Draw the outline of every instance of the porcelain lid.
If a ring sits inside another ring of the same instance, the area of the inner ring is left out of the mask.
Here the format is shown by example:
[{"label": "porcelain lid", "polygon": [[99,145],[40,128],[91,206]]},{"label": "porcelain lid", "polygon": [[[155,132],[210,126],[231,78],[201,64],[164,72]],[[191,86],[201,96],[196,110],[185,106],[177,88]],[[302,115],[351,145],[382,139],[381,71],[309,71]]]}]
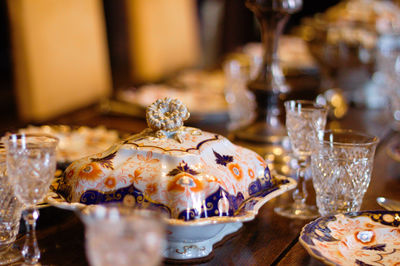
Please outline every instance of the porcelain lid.
[{"label": "porcelain lid", "polygon": [[186,108],[179,100],[165,99],[154,102],[147,110],[147,119],[149,128],[114,145],[104,152],[83,158],[72,163],[66,170],[60,184],[58,192],[70,202],[78,202],[86,204],[99,204],[109,202],[122,201],[128,204],[159,208],[168,213],[169,217],[186,221],[212,217],[231,217],[237,215],[243,205],[252,201],[256,197],[265,196],[278,188],[276,180],[271,177],[267,164],[259,155],[252,151],[233,144],[223,136],[203,131],[199,129],[183,126],[183,121],[190,116]]}]

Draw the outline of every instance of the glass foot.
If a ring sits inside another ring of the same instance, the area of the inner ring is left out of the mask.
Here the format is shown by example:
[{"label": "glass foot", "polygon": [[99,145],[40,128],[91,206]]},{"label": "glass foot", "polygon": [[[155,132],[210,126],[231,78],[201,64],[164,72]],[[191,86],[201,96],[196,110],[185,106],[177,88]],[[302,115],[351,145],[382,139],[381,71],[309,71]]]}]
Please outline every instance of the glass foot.
[{"label": "glass foot", "polygon": [[22,252],[18,249],[13,247],[10,247],[10,248],[4,251],[5,252],[0,252],[0,265],[7,265],[16,262],[22,258],[21,253]]},{"label": "glass foot", "polygon": [[295,208],[294,204],[288,204],[290,205],[279,206],[281,207],[277,207],[273,210],[278,214],[289,218],[302,219],[306,220],[308,219],[312,219],[317,217],[320,216],[320,215],[316,207],[317,206],[304,205],[300,208]]}]

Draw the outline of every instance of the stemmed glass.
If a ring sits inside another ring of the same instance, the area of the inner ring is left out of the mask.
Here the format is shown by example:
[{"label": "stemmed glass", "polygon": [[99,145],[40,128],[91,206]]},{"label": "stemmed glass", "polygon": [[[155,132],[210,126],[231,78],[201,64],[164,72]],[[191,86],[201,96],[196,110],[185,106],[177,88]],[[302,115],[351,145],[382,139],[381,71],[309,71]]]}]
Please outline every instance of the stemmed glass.
[{"label": "stemmed glass", "polygon": [[22,209],[22,205],[15,196],[14,191],[9,184],[7,175],[6,170],[6,155],[4,147],[0,145],[0,265],[10,264],[20,259],[21,257],[21,252],[16,248],[13,245],[14,242],[18,233]]},{"label": "stemmed glass", "polygon": [[22,251],[23,258],[26,264],[34,264],[38,263],[40,256],[40,252],[37,241],[35,232],[36,222],[39,216],[39,212],[36,207],[36,204],[40,203],[48,190],[55,173],[56,167],[56,147],[58,142],[57,138],[46,135],[24,134],[14,134],[5,136],[3,139],[7,152],[7,169],[10,182],[19,201],[27,207],[22,215],[26,225],[27,233],[26,239]]},{"label": "stemmed glass", "polygon": [[310,162],[310,157],[313,150],[313,146],[317,140],[317,133],[325,128],[328,110],[326,106],[320,105],[310,101],[305,101],[299,100],[297,101],[286,101],[284,104],[286,112],[286,126],[289,138],[292,146],[293,152],[298,161],[298,168],[297,173],[298,185],[292,195],[294,202],[290,204],[275,208],[275,212],[285,217],[304,219],[309,219],[319,215],[315,206],[306,205],[307,192],[305,184],[305,175]]}]

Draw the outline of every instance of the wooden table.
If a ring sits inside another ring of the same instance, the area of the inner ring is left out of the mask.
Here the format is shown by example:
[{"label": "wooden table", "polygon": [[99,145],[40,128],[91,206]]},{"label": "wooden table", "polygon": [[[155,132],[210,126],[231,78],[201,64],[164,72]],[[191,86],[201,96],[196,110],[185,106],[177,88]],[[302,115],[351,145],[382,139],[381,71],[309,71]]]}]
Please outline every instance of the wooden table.
[{"label": "wooden table", "polygon": [[[307,221],[289,219],[276,215],[273,210],[277,203],[289,199],[291,193],[286,193],[280,197],[272,200],[262,207],[258,216],[252,221],[245,223],[242,230],[214,250],[214,254],[205,261],[198,261],[197,264],[204,265],[320,265],[322,264],[308,254],[298,241],[300,231]],[[400,200],[400,164],[389,157],[387,153],[387,146],[396,139],[400,140],[400,134],[390,129],[390,119],[385,111],[357,109],[352,108],[344,119],[330,124],[335,127],[350,128],[367,132],[377,135],[381,140],[376,152],[374,167],[371,183],[363,202],[362,210],[374,210],[381,209],[375,202],[376,196],[385,196]],[[84,227],[74,213],[50,207],[42,209],[38,224],[37,234],[42,255],[41,261],[42,265],[87,265],[84,247]],[[61,124],[94,126],[102,124],[109,128],[117,129],[126,132],[138,132],[146,127],[144,120],[127,117],[100,114],[93,107],[71,114],[67,115],[52,122]],[[214,125],[205,125],[198,125],[203,129],[225,134],[222,124]],[[310,201],[314,200],[313,189],[309,183]]]}]

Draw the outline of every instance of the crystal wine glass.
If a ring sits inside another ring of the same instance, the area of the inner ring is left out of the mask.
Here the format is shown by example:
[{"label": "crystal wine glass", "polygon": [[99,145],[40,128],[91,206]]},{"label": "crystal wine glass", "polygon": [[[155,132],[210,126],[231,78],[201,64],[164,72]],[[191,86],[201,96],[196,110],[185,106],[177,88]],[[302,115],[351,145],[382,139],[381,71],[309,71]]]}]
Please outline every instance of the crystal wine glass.
[{"label": "crystal wine glass", "polygon": [[23,216],[27,230],[27,236],[22,251],[23,258],[26,264],[37,264],[40,258],[40,252],[37,241],[35,232],[36,222],[39,216],[39,212],[36,207],[36,204],[40,203],[48,190],[55,173],[56,167],[56,147],[59,139],[46,135],[24,134],[12,134],[3,138],[7,152],[7,169],[10,182],[18,199],[26,206]]},{"label": "crystal wine glass", "polygon": [[307,196],[307,192],[305,184],[305,177],[306,171],[309,165],[311,153],[312,153],[314,144],[317,140],[317,133],[325,128],[328,110],[325,106],[317,104],[311,101],[305,101],[300,100],[296,101],[286,101],[284,104],[286,112],[286,126],[289,138],[292,146],[293,152],[298,161],[299,167],[297,173],[298,184],[292,196],[293,196],[294,202],[290,204],[275,208],[275,212],[285,217],[304,219],[309,219],[319,215],[315,206],[310,206],[305,203]]},{"label": "crystal wine glass", "polygon": [[16,248],[12,246],[14,242],[18,233],[19,228],[22,209],[22,205],[15,196],[14,191],[10,185],[8,181],[6,170],[6,155],[5,151],[4,146],[0,146],[0,265],[10,264],[20,259],[21,257],[21,252]]}]

